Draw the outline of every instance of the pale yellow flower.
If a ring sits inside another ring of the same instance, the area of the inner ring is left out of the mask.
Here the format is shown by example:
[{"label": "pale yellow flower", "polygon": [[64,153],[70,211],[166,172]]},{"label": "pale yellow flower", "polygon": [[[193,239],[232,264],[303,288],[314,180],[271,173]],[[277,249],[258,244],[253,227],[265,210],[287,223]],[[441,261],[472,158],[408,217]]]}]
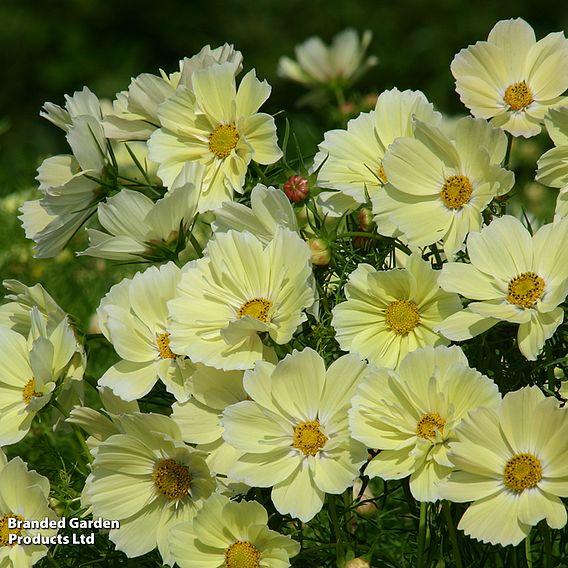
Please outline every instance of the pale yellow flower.
[{"label": "pale yellow flower", "polygon": [[336,332],[336,339],[343,350],[356,353],[378,366],[396,368],[406,354],[420,347],[450,343],[432,328],[450,315],[461,309],[461,303],[457,294],[450,294],[442,290],[438,283],[438,273],[416,253],[409,257],[405,269],[395,269],[387,271],[378,271],[366,264],[361,264],[350,276],[345,288],[346,301],[339,304],[333,309],[332,325]]},{"label": "pale yellow flower", "polygon": [[533,28],[524,20],[517,18],[498,22],[489,33],[488,39],[460,51],[452,61],[451,70],[456,80],[456,89],[462,101],[477,118],[491,119],[492,124],[505,130],[515,136],[531,137],[539,133],[545,112],[551,107],[562,103],[564,98],[560,97],[568,87],[568,76],[565,71],[568,64],[568,42],[562,33],[552,33],[537,42]]},{"label": "pale yellow flower", "polygon": [[288,342],[298,327],[306,318],[304,310],[311,307],[315,300],[309,250],[305,242],[297,235],[279,226],[273,239],[266,245],[251,233],[231,231],[219,233],[209,242],[205,257],[186,265],[177,288],[176,297],[168,303],[171,321],[170,347],[174,353],[188,356],[192,361],[226,370],[243,370],[253,367],[255,362],[263,358],[263,344],[258,332],[267,332],[276,343],[281,344]]},{"label": "pale yellow flower", "polygon": [[254,371],[245,373],[244,386],[251,399],[225,408],[223,420],[225,441],[244,453],[229,471],[232,477],[254,487],[272,487],[271,497],[276,509],[283,514],[289,513],[307,523],[322,509],[325,493],[339,494],[352,484],[367,456],[366,448],[349,435],[347,413],[351,398],[366,369],[366,364],[355,355],[346,355],[337,360],[326,370],[323,358],[311,349],[307,348],[300,352],[294,351],[276,365],[263,361],[256,364]]},{"label": "pale yellow flower", "polygon": [[308,86],[341,84],[345,85],[353,82],[369,68],[377,64],[378,60],[375,56],[371,56],[364,60],[364,55],[372,38],[372,33],[369,29],[365,31],[360,40],[356,31],[352,29],[347,29],[333,37],[331,46],[327,47],[319,37],[312,37],[295,47],[297,62],[287,57],[281,57],[278,64],[278,75],[291,80]]},{"label": "pale yellow flower", "polygon": [[525,387],[517,391],[505,395],[499,408],[480,408],[470,413],[456,429],[457,440],[450,443],[449,459],[456,465],[456,471],[438,485],[442,497],[457,502],[473,502],[459,521],[458,528],[475,539],[494,544],[516,545],[529,535],[531,527],[543,520],[553,529],[563,528],[567,521],[566,507],[559,497],[568,497],[568,471],[566,465],[566,456],[568,452],[568,410],[560,408],[557,399],[544,396],[537,387]]},{"label": "pale yellow flower", "polygon": [[449,442],[456,439],[455,429],[470,410],[479,407],[496,407],[501,399],[495,383],[477,371],[469,367],[466,357],[458,347],[442,347],[425,347],[410,354],[402,361],[398,372],[372,368],[359,387],[353,399],[350,414],[350,428],[353,436],[371,448],[382,450],[366,465],[365,474],[371,477],[379,476],[384,479],[399,479],[410,476],[410,490],[418,501],[435,501],[441,498],[438,488],[438,482],[452,471],[453,465],[447,454]]},{"label": "pale yellow flower", "polygon": [[266,81],[260,82],[257,78],[254,70],[245,75],[237,88],[235,82],[235,63],[214,64],[192,74],[193,91],[180,86],[175,94],[160,106],[158,113],[162,127],[155,132],[148,141],[149,157],[159,164],[158,173],[166,186],[170,187],[182,172],[186,164],[196,160],[206,167],[198,207],[199,212],[217,209],[223,202],[232,200],[234,192],[242,193],[247,169],[251,161],[261,164],[270,164],[275,162],[283,155],[277,144],[276,127],[272,116],[257,111],[268,98],[271,88]]},{"label": "pale yellow flower", "polygon": [[467,240],[467,249],[471,264],[451,262],[444,265],[439,284],[447,291],[456,292],[469,299],[476,300],[438,325],[436,329],[451,340],[459,341],[473,337],[485,331],[501,320],[519,324],[517,339],[519,350],[528,360],[535,360],[543,348],[545,341],[551,337],[564,319],[563,309],[559,306],[565,299],[568,293],[568,248],[560,245],[568,241],[568,219],[564,218],[543,226],[532,236],[519,220],[510,215],[495,220],[479,233],[471,233]]},{"label": "pale yellow flower", "polygon": [[254,501],[231,502],[227,497],[215,494],[205,501],[203,507],[190,522],[176,525],[170,535],[170,546],[176,563],[182,568],[215,568],[223,566],[229,568],[283,568],[290,566],[289,559],[300,551],[300,545],[288,537],[267,528],[268,514],[262,505]]}]

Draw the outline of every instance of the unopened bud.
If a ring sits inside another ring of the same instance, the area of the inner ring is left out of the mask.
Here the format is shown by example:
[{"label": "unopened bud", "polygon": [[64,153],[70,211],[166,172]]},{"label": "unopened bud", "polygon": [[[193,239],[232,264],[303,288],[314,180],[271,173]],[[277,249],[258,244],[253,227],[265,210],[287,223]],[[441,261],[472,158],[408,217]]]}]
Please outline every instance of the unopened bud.
[{"label": "unopened bud", "polygon": [[370,565],[368,561],[360,557],[356,558],[355,558],[348,561],[344,564],[344,568],[370,568]]},{"label": "unopened bud", "polygon": [[372,211],[368,208],[361,208],[358,213],[359,227],[361,231],[370,232],[374,226],[373,215]]},{"label": "unopened bud", "polygon": [[328,242],[321,238],[311,238],[308,242],[310,248],[311,254],[311,260],[313,265],[320,266],[324,266],[328,265],[331,259],[331,251]]},{"label": "unopened bud", "polygon": [[[368,516],[374,514],[378,508],[376,504],[373,500],[375,497],[370,487],[367,485],[360,498],[363,503],[357,505],[356,509],[358,513],[364,516]],[[356,499],[358,497],[362,487],[362,482],[360,478],[357,478],[354,483],[352,491],[353,493],[353,499]]]},{"label": "unopened bud", "polygon": [[307,179],[298,175],[293,175],[283,184],[284,191],[286,195],[291,202],[296,203],[303,201],[309,194],[309,183]]}]

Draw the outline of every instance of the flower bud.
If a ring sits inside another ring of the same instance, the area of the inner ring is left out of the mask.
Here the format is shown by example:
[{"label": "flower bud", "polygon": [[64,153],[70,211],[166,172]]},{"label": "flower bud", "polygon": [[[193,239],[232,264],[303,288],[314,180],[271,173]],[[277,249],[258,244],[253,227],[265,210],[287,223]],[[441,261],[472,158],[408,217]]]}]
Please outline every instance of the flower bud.
[{"label": "flower bud", "polygon": [[370,232],[374,226],[373,215],[372,211],[368,208],[361,208],[358,213],[359,227],[361,231]]},{"label": "flower bud", "polygon": [[298,175],[293,175],[285,182],[283,187],[286,195],[291,202],[296,203],[303,201],[309,194],[309,183],[307,179]]},{"label": "flower bud", "polygon": [[360,557],[359,557],[347,561],[344,565],[344,568],[370,568],[370,565],[368,561]]},{"label": "flower bud", "polygon": [[308,242],[310,248],[311,254],[311,260],[313,265],[320,266],[324,266],[328,265],[331,259],[331,251],[328,242],[321,238],[311,238]]}]

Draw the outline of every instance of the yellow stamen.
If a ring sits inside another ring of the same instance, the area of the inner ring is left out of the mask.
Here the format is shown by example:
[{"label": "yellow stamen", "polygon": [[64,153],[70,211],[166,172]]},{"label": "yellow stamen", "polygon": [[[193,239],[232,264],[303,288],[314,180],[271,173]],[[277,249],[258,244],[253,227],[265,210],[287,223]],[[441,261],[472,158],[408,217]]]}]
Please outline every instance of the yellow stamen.
[{"label": "yellow stamen", "polygon": [[469,202],[473,191],[472,185],[468,177],[461,175],[455,175],[447,177],[440,193],[440,197],[443,203],[450,209],[459,209]]},{"label": "yellow stamen", "polygon": [[416,432],[417,436],[421,438],[432,440],[435,438],[436,430],[441,433],[446,423],[444,419],[436,412],[431,412],[423,415],[417,423]]},{"label": "yellow stamen", "polygon": [[30,403],[34,397],[40,397],[44,394],[35,390],[36,385],[35,383],[35,379],[31,378],[25,385],[22,390],[22,397],[26,405]]},{"label": "yellow stamen", "polygon": [[225,550],[225,561],[224,566],[227,568],[259,568],[260,564],[261,552],[253,545],[247,541],[236,541]]},{"label": "yellow stamen", "polygon": [[159,352],[160,357],[164,359],[167,358],[171,359],[175,359],[176,355],[172,352],[169,346],[169,338],[170,334],[166,332],[167,333],[158,334],[156,341]]},{"label": "yellow stamen", "polygon": [[383,166],[382,163],[379,167],[377,174],[377,176],[383,185],[387,183],[388,181],[388,179]]},{"label": "yellow stamen", "polygon": [[228,124],[221,124],[217,126],[209,136],[209,149],[217,158],[222,159],[226,158],[237,145],[239,138],[238,132],[234,123]]},{"label": "yellow stamen", "polygon": [[155,464],[152,477],[156,490],[168,499],[172,501],[181,499],[188,494],[191,480],[188,467],[178,463],[172,459],[162,459]]},{"label": "yellow stamen", "polygon": [[504,102],[510,107],[510,110],[516,111],[525,109],[528,106],[534,101],[532,93],[525,80],[511,85],[507,88],[503,97]]},{"label": "yellow stamen", "polygon": [[536,486],[542,478],[542,467],[539,459],[529,453],[517,454],[507,461],[503,473],[505,485],[514,492],[519,493],[526,489]]},{"label": "yellow stamen", "polygon": [[524,308],[528,308],[534,305],[543,295],[545,284],[544,280],[534,272],[525,272],[511,280],[508,286],[507,302],[517,305]]},{"label": "yellow stamen", "polygon": [[9,538],[10,534],[14,534],[21,537],[22,532],[23,528],[14,528],[12,529],[8,528],[8,520],[11,518],[17,519],[19,521],[24,521],[24,518],[19,515],[11,513],[5,513],[0,519],[0,547],[9,546],[15,546],[16,542],[10,543]]},{"label": "yellow stamen", "polygon": [[399,300],[389,304],[385,312],[387,325],[398,335],[405,335],[414,329],[418,324],[420,320],[420,315],[415,302],[410,300]]},{"label": "yellow stamen", "polygon": [[246,315],[247,315],[263,322],[268,322],[269,318],[268,314],[273,305],[270,300],[263,298],[255,298],[244,303],[238,311],[238,317],[241,318]]},{"label": "yellow stamen", "polygon": [[319,450],[323,448],[328,439],[321,431],[319,420],[316,420],[304,422],[299,424],[294,427],[294,434],[292,447],[299,449],[306,455],[316,456]]}]

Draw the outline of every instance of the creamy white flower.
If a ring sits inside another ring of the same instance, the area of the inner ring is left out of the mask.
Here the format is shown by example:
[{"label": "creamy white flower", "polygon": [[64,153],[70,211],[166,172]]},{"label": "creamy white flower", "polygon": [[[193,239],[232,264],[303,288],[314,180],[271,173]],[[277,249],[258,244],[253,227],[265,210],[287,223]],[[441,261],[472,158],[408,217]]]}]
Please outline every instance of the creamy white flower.
[{"label": "creamy white flower", "polygon": [[438,488],[438,482],[452,471],[453,465],[447,454],[449,442],[456,439],[454,430],[469,411],[477,407],[496,407],[500,401],[499,392],[494,382],[470,367],[464,354],[458,347],[426,347],[409,354],[401,363],[398,372],[383,369],[371,368],[353,398],[349,417],[352,436],[368,446],[382,451],[367,464],[365,474],[371,477],[379,476],[384,479],[399,479],[410,476],[410,490],[418,501],[435,501],[441,498]]},{"label": "creamy white flower", "polygon": [[223,566],[229,568],[283,568],[290,566],[289,559],[300,551],[300,545],[288,537],[267,528],[268,515],[263,506],[254,501],[231,502],[228,498],[220,495],[212,495],[204,504],[202,508],[190,522],[181,524],[174,527],[170,536],[170,547],[176,562],[182,568],[210,568]]},{"label": "creamy white flower", "polygon": [[37,520],[48,519],[51,523],[60,520],[48,504],[50,485],[49,480],[35,471],[29,471],[26,463],[17,457],[6,463],[0,463],[0,565],[4,568],[27,568],[32,566],[47,554],[48,549],[45,544],[27,544],[19,543],[9,540],[20,537],[38,537],[46,539],[53,537],[57,534],[57,530],[48,528],[27,529],[22,526],[14,528],[9,528],[9,522],[14,520],[21,523]]},{"label": "creamy white flower", "polygon": [[214,233],[225,232],[232,230],[250,232],[266,244],[273,239],[279,226],[287,228],[292,231],[298,233],[299,229],[297,220],[294,210],[284,192],[274,187],[267,187],[259,183],[251,190],[250,203],[250,208],[235,202],[225,202],[215,212],[215,220],[212,225]]},{"label": "creamy white flower", "polygon": [[365,31],[360,39],[355,29],[347,29],[333,37],[331,46],[327,47],[319,37],[311,37],[303,43],[295,47],[297,61],[292,60],[288,57],[281,57],[278,64],[278,75],[308,86],[340,84],[348,84],[353,82],[371,67],[377,64],[378,60],[376,56],[371,56],[364,60],[364,56],[372,38],[372,33],[369,29]]},{"label": "creamy white flower", "polygon": [[27,338],[8,328],[0,327],[0,416],[0,446],[18,442],[26,435],[37,412],[49,402],[57,383],[63,384],[65,388],[69,388],[66,379],[77,348],[77,342],[72,329],[65,318],[51,331],[47,331],[45,319],[35,306],[31,310],[31,327]]},{"label": "creamy white flower", "polygon": [[230,231],[218,234],[209,242],[205,257],[186,265],[177,288],[176,297],[168,303],[171,321],[170,347],[176,353],[187,356],[193,361],[226,370],[249,369],[263,356],[263,345],[258,332],[267,332],[276,343],[281,344],[289,341],[300,323],[306,320],[303,310],[311,307],[315,300],[309,250],[305,242],[289,230],[279,227],[274,238],[267,245],[250,233]]},{"label": "creamy white flower", "polygon": [[[387,181],[382,162],[386,150],[395,139],[402,136],[413,136],[412,121],[414,117],[429,123],[438,124],[442,116],[434,110],[432,105],[420,91],[399,91],[397,88],[381,93],[373,111],[361,114],[348,122],[346,130],[333,130],[325,133],[323,142],[319,144],[311,171],[318,171],[317,180],[319,186],[336,190],[335,192],[324,192],[318,195],[318,201],[328,215],[339,216],[346,211],[355,209],[378,193]],[[387,234],[393,227],[389,224],[378,228],[383,234]]]},{"label": "creamy white flower", "polygon": [[452,315],[434,328],[450,339],[459,341],[473,337],[485,331],[501,320],[519,324],[517,339],[520,351],[528,360],[535,360],[543,348],[545,341],[551,337],[564,319],[563,309],[559,306],[565,299],[568,293],[568,249],[558,244],[568,242],[568,219],[564,218],[543,226],[532,236],[519,220],[509,215],[495,220],[479,233],[470,233],[467,242],[467,250],[471,264],[451,262],[443,266],[440,282],[441,287],[473,300],[465,309]]},{"label": "creamy white flower", "polygon": [[247,169],[251,161],[261,164],[270,164],[275,162],[283,155],[277,144],[276,128],[273,117],[257,111],[269,96],[271,88],[266,81],[259,82],[253,69],[245,75],[237,88],[235,82],[235,63],[222,63],[194,72],[192,76],[193,91],[181,86],[173,96],[159,107],[159,117],[162,127],[155,132],[148,142],[150,158],[159,164],[158,174],[166,186],[170,187],[187,163],[194,161],[204,164],[206,169],[198,208],[200,212],[217,209],[224,201],[231,201],[234,192],[242,193]]},{"label": "creamy white flower", "polygon": [[100,329],[105,336],[113,345],[121,360],[107,370],[99,380],[99,385],[109,387],[118,395],[126,400],[134,400],[142,397],[150,391],[159,378],[170,392],[179,400],[186,400],[190,394],[187,380],[195,367],[181,355],[172,350],[170,344],[170,324],[167,313],[167,301],[174,298],[176,287],[181,277],[181,271],[173,262],[158,267],[150,267],[146,271],[138,273],[131,279],[124,279],[112,288],[101,301],[97,313]]},{"label": "creamy white flower", "polygon": [[93,517],[120,520],[120,528],[110,530],[109,539],[129,557],[141,556],[157,547],[164,563],[172,565],[173,560],[169,547],[169,532],[174,525],[190,520],[214,489],[215,484],[201,454],[181,442],[179,430],[172,420],[162,415],[140,415],[122,416],[121,423],[125,433],[112,435],[98,445],[92,468],[92,472],[87,479],[85,491],[87,501],[92,505]]},{"label": "creamy white flower", "polygon": [[383,160],[384,171],[388,182],[383,189],[372,196],[373,210],[378,227],[393,223],[402,234],[405,241],[414,246],[431,245],[442,239],[445,254],[449,259],[460,249],[467,234],[472,231],[479,231],[482,223],[482,212],[494,198],[508,192],[514,183],[513,173],[499,166],[505,156],[507,147],[506,137],[503,132],[490,126],[483,120],[465,117],[456,124],[452,140],[437,127],[415,120],[413,129],[414,137],[399,138],[389,147]]},{"label": "creamy white flower", "polygon": [[367,456],[367,450],[362,444],[353,440],[349,434],[347,413],[351,398],[366,369],[366,364],[355,355],[346,355],[337,360],[326,370],[323,358],[307,347],[302,352],[294,351],[276,365],[266,362],[258,362],[253,370],[245,373],[244,386],[251,399],[228,407],[225,411],[223,421],[224,429],[223,436],[228,443],[245,453],[231,469],[230,476],[256,487],[272,487],[272,500],[277,510],[283,514],[289,513],[305,522],[310,520],[321,510],[325,493],[339,494],[352,484]]},{"label": "creamy white flower", "polygon": [[215,63],[231,62],[235,64],[235,73],[239,72],[242,67],[242,54],[234,49],[232,45],[225,44],[212,50],[208,44],[202,48],[199,53],[191,57],[182,59],[179,63],[179,70],[168,75],[160,69],[160,77],[149,73],[143,73],[132,79],[127,91],[119,92],[113,104],[113,112],[105,116],[104,127],[106,136],[113,139],[140,140],[147,140],[156,129],[161,125],[158,114],[158,106],[174,95],[179,85],[192,89],[192,74],[197,70],[205,68]]},{"label": "creamy white flower", "polygon": [[451,70],[456,80],[456,89],[462,101],[477,118],[491,119],[492,124],[505,130],[515,136],[532,137],[540,132],[544,115],[551,106],[562,104],[565,98],[560,96],[568,87],[568,76],[564,71],[568,65],[568,41],[561,32],[549,34],[537,42],[533,28],[521,18],[498,21],[489,34],[488,39],[460,51],[452,61]]},{"label": "creamy white flower", "polygon": [[115,260],[150,259],[163,259],[165,254],[172,256],[182,252],[186,247],[188,233],[195,219],[201,174],[197,163],[191,181],[173,188],[162,198],[155,202],[140,192],[125,189],[98,205],[98,220],[106,232],[95,229],[87,229],[90,245],[87,249],[79,254]]},{"label": "creamy white flower", "polygon": [[561,529],[567,522],[566,507],[559,497],[568,497],[568,475],[566,465],[566,457],[568,450],[568,413],[553,397],[545,397],[535,385],[506,394],[499,408],[480,408],[470,413],[456,429],[457,439],[450,443],[449,459],[456,465],[456,471],[438,485],[442,497],[457,502],[473,502],[459,521],[458,528],[475,539],[494,544],[517,545],[528,536],[532,526],[543,520],[553,529]]},{"label": "creamy white flower", "polygon": [[429,264],[415,253],[408,258],[405,269],[395,269],[387,271],[378,271],[364,262],[351,274],[345,288],[346,301],[338,304],[333,310],[332,326],[336,331],[336,339],[342,349],[359,354],[377,366],[395,368],[406,355],[420,347],[450,343],[433,330],[434,326],[461,308],[461,303],[457,294],[450,294],[442,290],[438,283],[439,272],[433,270]]}]

